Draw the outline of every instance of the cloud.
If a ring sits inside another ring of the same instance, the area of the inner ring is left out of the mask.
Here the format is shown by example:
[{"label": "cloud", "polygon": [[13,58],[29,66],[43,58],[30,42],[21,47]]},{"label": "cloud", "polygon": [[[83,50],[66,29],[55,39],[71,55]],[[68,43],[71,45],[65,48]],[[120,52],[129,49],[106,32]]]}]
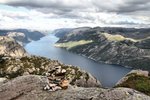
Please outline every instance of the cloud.
[{"label": "cloud", "polygon": [[0,2],[1,3],[6,4],[12,6],[18,7],[23,6],[23,7],[32,8],[41,9],[41,12],[43,8],[44,9],[43,12],[45,9],[49,9],[49,11],[54,11],[54,13],[57,9],[60,13],[60,11],[65,12],[69,12],[73,10],[74,9],[80,9],[87,8],[88,6],[86,2],[89,0],[79,0],[81,1],[77,0],[73,0],[75,1],[69,0],[44,0],[44,2],[41,0],[10,0],[12,1],[8,0],[3,0],[1,1]]},{"label": "cloud", "polygon": [[1,0],[0,3],[5,4],[12,6],[18,7],[19,6],[27,7],[32,8],[42,8],[40,9],[46,8],[58,10],[64,12],[69,12],[76,9],[80,9],[80,10],[88,8],[95,8],[99,11],[114,12],[122,13],[126,12],[141,11],[149,11],[150,9],[150,1],[148,0],[114,0],[107,0],[109,1],[103,0],[43,0],[45,1],[39,0]]},{"label": "cloud", "polygon": [[135,0],[137,1],[133,0],[128,1],[130,0],[126,1],[124,5],[118,7],[118,12],[120,13],[124,13],[137,12],[141,11],[144,12],[150,12],[150,1],[148,0]]},{"label": "cloud", "polygon": [[[43,0],[0,0],[0,14],[2,17],[1,21],[0,19],[0,24],[3,22],[4,25],[4,17],[6,22],[6,23],[10,23],[6,20],[7,18],[10,22],[10,19],[16,22],[16,26],[19,25],[23,27],[27,26],[32,27],[34,28],[34,24],[32,23],[36,23],[35,28],[44,28],[44,29],[62,27],[69,27],[88,26],[86,25],[93,26],[120,26],[118,25],[125,27],[139,27],[144,26],[149,27],[150,25],[150,1],[148,0]],[[27,25],[22,25],[22,24],[26,24]],[[5,9],[1,9],[5,7]]]},{"label": "cloud", "polygon": [[103,0],[43,0],[45,1],[39,0],[0,0],[0,3],[16,7],[25,7],[29,9],[35,9],[41,12],[46,13],[50,13],[50,12],[62,17],[62,16],[67,17],[68,14],[68,17],[75,17],[75,15],[74,13],[79,12],[111,12],[119,14],[133,15],[132,14],[136,15],[143,14],[143,12],[145,16],[149,16],[150,12],[150,1],[148,0],[112,0],[107,0],[109,1]]}]

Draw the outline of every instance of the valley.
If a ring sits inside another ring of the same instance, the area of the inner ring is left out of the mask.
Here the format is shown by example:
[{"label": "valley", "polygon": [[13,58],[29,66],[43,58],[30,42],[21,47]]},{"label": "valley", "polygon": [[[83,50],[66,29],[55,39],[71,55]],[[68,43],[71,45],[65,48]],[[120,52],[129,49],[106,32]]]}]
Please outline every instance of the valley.
[{"label": "valley", "polygon": [[[32,99],[40,99],[45,98],[53,100],[59,96],[62,99],[70,100],[87,99],[94,99],[92,100],[107,99],[105,100],[114,99],[112,100],[119,99],[119,100],[123,99],[127,100],[140,98],[142,100],[146,99],[147,100],[149,99],[150,92],[149,81],[149,71],[133,70],[117,65],[106,64],[94,61],[94,59],[90,60],[89,58],[69,52],[73,48],[80,46],[89,45],[96,41],[92,41],[88,42],[88,38],[84,41],[81,40],[73,42],[67,45],[64,43],[62,48],[55,47],[55,43],[60,41],[54,34],[50,34],[37,41],[33,41],[27,44],[26,44],[24,48],[14,39],[8,36],[1,36],[1,42],[0,47],[2,48],[0,54],[0,96],[3,100],[16,99],[22,99],[33,97]],[[104,36],[110,41],[115,41],[119,42],[127,39],[119,35],[115,35],[103,34],[109,37]],[[61,84],[56,82],[61,82],[64,78],[68,83],[65,88]],[[140,47],[144,43],[147,49],[148,45],[141,41],[137,41],[140,43]],[[55,88],[57,87],[58,90],[51,89],[51,85],[58,85],[53,87]],[[131,39],[127,38],[128,41],[136,42]],[[68,96],[63,95],[65,91]],[[51,91],[51,97],[48,96]],[[70,47],[66,50],[66,49],[68,46]],[[89,96],[83,96],[86,94]],[[96,37],[91,37],[94,38],[96,39]],[[77,93],[80,92],[80,95]],[[69,46],[73,44],[73,46]],[[56,94],[60,94],[56,96]]]},{"label": "valley", "polygon": [[102,63],[98,63],[88,58],[69,52],[64,49],[53,46],[55,45],[55,43],[60,39],[56,37],[52,34],[49,34],[48,36],[41,38],[42,39],[38,41],[34,41],[30,43],[25,46],[25,50],[30,54],[40,56],[46,57],[51,59],[58,60],[63,63],[76,66],[80,66],[80,68],[88,72],[89,72],[99,80],[101,81],[102,85],[102,86],[106,87],[110,87],[114,86],[119,79],[120,79],[130,71],[132,69],[121,67],[123,66],[111,65]]},{"label": "valley", "polygon": [[[66,49],[71,52],[77,53],[77,54],[85,56],[95,61],[99,62],[103,62],[109,64],[114,64],[121,65],[127,67],[131,67],[137,69],[150,70],[150,59],[149,40],[149,29],[142,29],[122,28],[105,28],[98,27],[94,28],[76,28],[70,32],[60,38],[55,45]],[[71,46],[69,45],[68,47],[64,47],[64,44],[68,44],[69,42],[73,42],[82,41],[80,40],[89,41],[93,41],[93,42],[81,45]],[[142,32],[144,33],[139,33]]]},{"label": "valley", "polygon": [[150,0],[0,0],[0,100],[150,100]]}]

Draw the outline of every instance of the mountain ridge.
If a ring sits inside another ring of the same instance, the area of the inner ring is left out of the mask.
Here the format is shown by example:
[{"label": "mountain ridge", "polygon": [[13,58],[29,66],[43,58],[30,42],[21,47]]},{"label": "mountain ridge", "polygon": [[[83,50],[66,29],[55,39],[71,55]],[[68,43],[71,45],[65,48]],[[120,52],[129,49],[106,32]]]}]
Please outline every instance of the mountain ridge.
[{"label": "mountain ridge", "polygon": [[[79,100],[77,99],[86,100],[100,100],[98,99],[107,100],[114,100],[118,99],[125,100],[137,99],[146,100],[150,99],[150,97],[149,96],[135,90],[130,88],[120,87],[108,89],[100,88],[101,86],[100,82],[96,79],[90,74],[89,73],[79,69],[78,67],[70,65],[66,65],[54,60],[47,59],[43,57],[31,56],[23,56],[18,58],[9,56],[6,56],[2,54],[0,57],[0,98],[4,100],[11,100],[9,99],[18,100],[27,100],[25,99],[32,100],[34,99],[39,100],[48,100],[46,99],[55,100],[63,100],[61,99],[70,100]],[[45,87],[46,86],[50,84],[52,78],[59,80],[63,78],[68,80],[70,84],[66,90],[59,90],[51,92],[44,89]],[[5,37],[4,40],[8,42],[0,42],[2,46],[3,45],[9,44],[9,41],[15,41],[14,44],[20,45],[13,39],[9,37]],[[10,47],[8,45],[6,49]],[[24,48],[22,47],[20,46],[20,48]],[[15,45],[10,45],[13,46]]]},{"label": "mountain ridge", "polygon": [[[81,32],[80,31],[75,33],[71,32],[67,34],[58,40],[56,44],[58,47],[62,47],[61,43],[62,45],[66,44],[70,42],[77,41],[85,40],[86,41],[92,40],[93,42],[86,44],[81,45],[77,45],[67,50],[84,56],[85,56],[89,58],[98,62],[102,62],[110,64],[116,64],[133,68],[138,69],[150,70],[149,65],[150,67],[150,61],[149,63],[150,57],[149,42],[149,38],[147,38],[150,34],[147,34],[149,29],[141,29],[141,31],[146,32],[144,33],[139,33],[135,31],[139,31],[140,29],[129,29],[129,31],[131,30],[131,32],[128,33],[120,33],[120,28],[111,28],[109,30],[101,28],[92,28]],[[117,30],[116,33],[110,30]],[[105,32],[109,32],[107,36]],[[124,30],[128,30],[128,28],[127,29],[125,28]],[[134,31],[136,33],[131,33]],[[67,47],[64,48],[67,49]],[[74,31],[76,30],[75,28]],[[134,36],[133,38],[131,37]],[[141,36],[140,38],[138,37]]]},{"label": "mountain ridge", "polygon": [[16,29],[14,30],[0,30],[0,36],[8,36],[14,38],[19,44],[24,45],[34,40],[35,41],[39,40],[41,37],[45,36],[45,34],[41,32],[37,31],[33,31],[25,29]]}]

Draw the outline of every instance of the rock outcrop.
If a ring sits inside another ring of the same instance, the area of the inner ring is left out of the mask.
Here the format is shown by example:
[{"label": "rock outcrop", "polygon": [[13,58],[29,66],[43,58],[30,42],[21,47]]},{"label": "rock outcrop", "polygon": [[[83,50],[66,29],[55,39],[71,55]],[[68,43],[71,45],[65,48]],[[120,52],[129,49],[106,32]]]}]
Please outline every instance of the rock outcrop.
[{"label": "rock outcrop", "polygon": [[117,82],[116,87],[124,87],[131,88],[144,93],[148,95],[150,95],[150,76],[148,75],[150,75],[148,71],[138,70],[132,70],[132,71],[127,74],[127,75]]},{"label": "rock outcrop", "polygon": [[24,33],[20,32],[9,32],[6,34],[9,38],[10,37],[14,39],[21,45],[23,45],[23,41],[28,41],[28,42],[30,41],[25,39],[27,39]]},{"label": "rock outcrop", "polygon": [[1,100],[149,100],[150,98],[150,97],[143,94],[132,89],[126,88],[115,88],[111,89],[93,88],[87,88],[79,87],[69,86],[69,88],[65,90],[60,90],[53,92],[51,92],[43,90],[43,87],[47,84],[47,80],[48,80],[46,77],[33,75],[28,75],[24,76],[18,77],[5,83],[1,85],[0,86],[0,96]]},{"label": "rock outcrop", "polygon": [[[32,76],[26,76],[18,77],[12,80],[1,85],[0,86],[0,96],[1,100],[16,100],[18,99],[23,100],[20,98],[24,95],[29,95],[30,93],[30,97],[31,96],[36,90],[37,92],[37,93],[42,91],[44,86],[45,85],[47,81],[46,78],[38,76],[34,76],[30,75]],[[37,100],[39,100],[38,97],[33,97],[33,96],[31,97],[30,98],[30,100],[36,100],[36,99],[37,98]],[[39,96],[41,99],[42,100],[42,98],[40,96],[39,94]],[[29,100],[29,96],[28,98]],[[44,94],[44,91],[43,92]],[[27,100],[27,97],[26,99]]]},{"label": "rock outcrop", "polygon": [[131,71],[125,76],[116,83],[116,85],[122,84],[123,83],[129,79],[132,75],[136,75],[134,76],[138,75],[137,76],[149,77],[149,72],[148,71],[138,70],[133,70]]},{"label": "rock outcrop", "polygon": [[0,36],[0,55],[8,56],[15,57],[23,57],[28,55],[24,48],[16,42],[13,38],[6,36]]},{"label": "rock outcrop", "polygon": [[85,87],[100,87],[101,85],[99,81],[91,75],[88,73],[79,69],[78,67],[70,65],[66,65],[58,62],[59,61],[47,59],[43,57],[30,56],[30,57],[15,58],[9,57],[1,57],[0,64],[0,77],[5,77],[9,79],[11,79],[19,76],[32,74],[37,75],[41,75],[46,76],[53,80],[58,79],[56,80],[66,79],[68,80],[70,84]]}]

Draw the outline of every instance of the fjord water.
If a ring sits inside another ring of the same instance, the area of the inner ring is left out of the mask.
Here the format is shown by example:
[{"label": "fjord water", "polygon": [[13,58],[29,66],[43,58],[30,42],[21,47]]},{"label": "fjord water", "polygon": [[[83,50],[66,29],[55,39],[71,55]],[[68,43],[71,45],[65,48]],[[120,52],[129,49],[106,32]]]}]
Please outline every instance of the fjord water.
[{"label": "fjord water", "polygon": [[58,38],[51,34],[42,38],[38,41],[33,41],[26,45],[25,48],[27,51],[29,53],[34,55],[41,56],[49,58],[53,60],[58,60],[63,63],[65,64],[69,64],[77,66],[81,66],[79,67],[84,70],[89,72],[99,80],[101,80],[100,81],[104,87],[110,87],[114,86],[119,79],[120,79],[130,71],[131,69],[126,68],[121,66],[98,63],[85,57],[69,52],[64,49],[54,47],[54,43],[58,40]]}]

